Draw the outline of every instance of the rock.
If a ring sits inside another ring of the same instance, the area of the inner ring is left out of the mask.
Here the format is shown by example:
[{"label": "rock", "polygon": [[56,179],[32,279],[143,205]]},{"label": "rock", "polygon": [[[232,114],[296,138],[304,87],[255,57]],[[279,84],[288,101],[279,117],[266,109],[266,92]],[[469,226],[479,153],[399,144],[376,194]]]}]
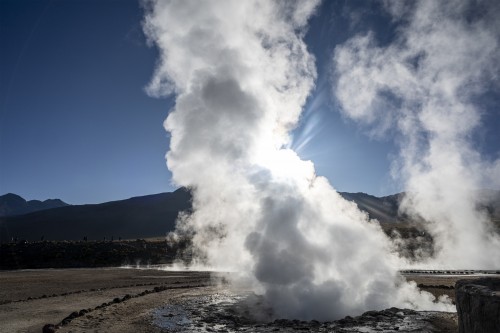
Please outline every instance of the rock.
[{"label": "rock", "polygon": [[79,315],[79,313],[75,311],[71,313],[67,318],[72,319],[77,318]]},{"label": "rock", "polygon": [[311,320],[309,323],[309,325],[313,327],[317,327],[321,326],[321,323],[317,320]]},{"label": "rock", "polygon": [[474,280],[458,280],[455,286],[457,312],[459,321],[459,333],[483,333],[500,332],[500,279],[496,278],[483,278]]},{"label": "rock", "polygon": [[44,325],[42,329],[42,333],[54,333],[56,332],[56,328],[55,325],[51,324],[47,324],[45,325]]},{"label": "rock", "polygon": [[370,316],[371,317],[375,317],[379,315],[379,312],[377,311],[373,311],[374,310],[370,311],[367,311],[361,315],[364,317]]}]

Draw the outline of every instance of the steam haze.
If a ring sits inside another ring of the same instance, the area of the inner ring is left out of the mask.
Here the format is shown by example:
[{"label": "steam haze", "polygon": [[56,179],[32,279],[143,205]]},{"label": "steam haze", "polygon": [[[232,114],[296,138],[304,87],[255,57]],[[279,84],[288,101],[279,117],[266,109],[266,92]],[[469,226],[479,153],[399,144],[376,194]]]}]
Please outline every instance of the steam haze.
[{"label": "steam haze", "polygon": [[433,303],[433,297],[401,279],[398,273],[399,258],[391,252],[391,244],[377,223],[373,222],[352,203],[342,199],[325,178],[316,176],[313,162],[301,160],[294,151],[286,148],[290,141],[289,133],[298,123],[303,106],[314,85],[316,71],[313,56],[309,53],[303,40],[308,20],[319,4],[314,1],[149,1],[144,4],[146,11],[143,30],[160,51],[157,69],[147,89],[152,96],[176,95],[176,102],[164,124],[172,136],[167,162],[176,184],[192,188],[194,213],[180,217],[177,227],[177,234],[193,234],[195,265],[233,271],[236,281],[252,287],[255,292],[262,294],[274,310],[276,317],[326,320],[354,314],[370,309],[380,309],[392,306],[448,310],[453,309],[449,303]]},{"label": "steam haze", "polygon": [[372,33],[355,36],[335,49],[333,61],[335,72],[334,94],[341,104],[343,114],[359,123],[370,135],[383,136],[390,134],[397,139],[400,149],[399,157],[393,161],[393,176],[404,183],[407,194],[402,203],[402,209],[416,220],[423,220],[434,240],[435,252],[433,258],[423,258],[416,266],[462,269],[497,269],[500,265],[500,237],[492,231],[492,225],[486,211],[479,209],[478,188],[498,188],[500,177],[500,160],[483,158],[475,146],[474,136],[482,127],[482,116],[485,111],[478,102],[483,95],[498,89],[500,49],[500,4],[495,1],[457,1],[449,2],[435,1],[395,2],[384,3],[393,20],[401,24],[396,37],[390,45],[380,46]]}]

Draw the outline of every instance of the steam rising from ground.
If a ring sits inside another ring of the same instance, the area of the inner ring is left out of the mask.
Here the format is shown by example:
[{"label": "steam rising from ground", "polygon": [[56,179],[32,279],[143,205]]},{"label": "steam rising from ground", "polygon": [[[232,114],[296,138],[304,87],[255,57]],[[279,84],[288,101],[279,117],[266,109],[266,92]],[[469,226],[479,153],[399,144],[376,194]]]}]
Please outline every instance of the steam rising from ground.
[{"label": "steam rising from ground", "polygon": [[414,217],[425,220],[436,245],[436,256],[423,265],[455,268],[494,269],[500,267],[500,237],[491,231],[492,226],[485,211],[478,210],[478,188],[500,186],[500,160],[486,162],[475,149],[471,136],[480,128],[482,110],[478,107],[481,95],[489,90],[498,89],[500,49],[500,3],[496,1],[422,1],[405,3],[393,0],[386,5],[393,18],[402,24],[394,42],[388,46],[378,46],[372,34],[355,37],[336,49],[334,59],[337,75],[336,94],[345,115],[371,128],[371,132],[380,135],[396,127],[399,132],[400,158],[394,165],[394,173],[405,182],[408,194],[403,202],[403,209]]},{"label": "steam rising from ground", "polygon": [[176,104],[164,124],[171,135],[171,145],[166,160],[176,183],[193,189],[193,213],[178,220],[178,233],[192,233],[195,255],[198,263],[218,269],[235,271],[240,281],[244,281],[264,295],[279,317],[314,319],[333,319],[371,309],[399,306],[451,309],[448,305],[432,303],[432,296],[401,280],[397,271],[398,258],[390,252],[391,244],[378,225],[372,222],[353,203],[343,200],[325,178],[317,177],[311,161],[303,161],[291,150],[282,148],[289,142],[288,132],[296,125],[307,97],[313,87],[316,75],[314,61],[302,39],[308,18],[312,15],[317,5],[315,1],[150,1],[145,3],[146,13],[144,28],[150,40],[158,46],[161,55],[156,72],[148,88],[149,93],[155,95],[177,94]]}]

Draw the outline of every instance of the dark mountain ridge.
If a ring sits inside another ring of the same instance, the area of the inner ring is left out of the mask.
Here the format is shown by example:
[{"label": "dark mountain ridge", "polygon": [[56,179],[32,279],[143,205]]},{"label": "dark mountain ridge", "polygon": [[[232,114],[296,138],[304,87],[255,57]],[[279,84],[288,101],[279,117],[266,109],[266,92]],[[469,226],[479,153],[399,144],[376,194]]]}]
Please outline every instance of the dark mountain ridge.
[{"label": "dark mountain ridge", "polygon": [[68,206],[68,204],[59,199],[49,199],[44,201],[36,200],[31,200],[27,201],[19,195],[8,193],[7,194],[0,196],[0,217],[9,216],[20,215],[43,210]]},{"label": "dark mountain ridge", "polygon": [[355,193],[343,192],[338,192],[342,197],[348,201],[352,201],[357,204],[358,208],[368,213],[371,219],[376,219],[382,222],[393,223],[407,219],[404,215],[399,214],[399,202],[404,197],[404,192],[382,197],[373,196],[362,192]]},{"label": "dark mountain ridge", "polygon": [[[86,236],[88,240],[119,239],[130,239],[156,237],[164,236],[175,228],[175,222],[179,212],[191,209],[191,194],[188,189],[181,188],[173,192],[150,195],[98,204],[80,205],[68,205],[57,199],[54,204],[64,203],[64,206],[37,211],[22,215],[0,217],[0,240],[3,244],[13,239],[35,241],[43,239],[48,240],[81,240]],[[388,228],[412,224],[412,220],[407,215],[399,213],[399,204],[405,193],[400,193],[382,197],[378,197],[363,193],[357,193],[339,192],[345,199],[356,203],[359,208],[367,213],[371,219],[376,219]],[[477,194],[481,209],[487,211],[495,223],[500,225],[500,191],[482,190]],[[18,196],[9,194],[1,197],[9,199],[9,203],[26,201]]]},{"label": "dark mountain ridge", "polygon": [[191,206],[191,194],[186,190],[181,188],[173,192],[150,195],[98,204],[78,205],[71,205],[38,211],[22,215],[0,217],[0,241],[4,243],[13,239],[35,241],[43,239],[48,240],[82,240],[85,236],[88,240],[119,239],[117,238],[130,239],[164,236],[168,232],[174,229],[177,216],[180,211],[190,210]]},{"label": "dark mountain ridge", "polygon": [[[396,223],[403,224],[414,224],[418,218],[409,216],[400,210],[400,203],[406,194],[405,192],[398,193],[393,195],[378,197],[360,192],[356,193],[340,192],[340,195],[349,201],[354,201],[360,210],[367,212],[371,219],[375,219],[384,224]],[[484,189],[475,191],[475,197],[477,204],[477,208],[486,212],[492,220],[495,225],[500,229],[500,191],[487,189]]]}]

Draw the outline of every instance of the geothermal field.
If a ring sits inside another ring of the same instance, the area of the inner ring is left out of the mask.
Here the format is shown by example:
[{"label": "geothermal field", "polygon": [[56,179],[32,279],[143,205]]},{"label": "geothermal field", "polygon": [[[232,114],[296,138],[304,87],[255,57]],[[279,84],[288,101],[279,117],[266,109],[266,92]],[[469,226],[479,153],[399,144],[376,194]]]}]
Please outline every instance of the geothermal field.
[{"label": "geothermal field", "polygon": [[[12,48],[0,63],[10,77],[0,82],[2,113],[0,178],[3,194],[0,219],[0,332],[466,332],[499,333],[500,325],[500,2],[492,0],[421,1],[217,0],[118,1],[47,1],[24,6],[15,1],[0,2],[2,44]],[[65,194],[73,205],[60,200],[24,200],[16,191],[29,199]],[[145,195],[164,191],[167,185],[176,192]]]},{"label": "geothermal field", "polygon": [[[300,331],[331,332],[458,332],[456,312],[416,311],[412,309],[392,308],[355,314],[334,321],[300,320],[276,318],[272,309],[263,298],[244,288],[228,284],[227,274],[211,272],[180,271],[140,268],[103,268],[99,269],[52,269],[9,271],[0,274],[2,289],[0,293],[0,320],[2,324],[1,332],[41,332],[44,326],[51,323],[60,332],[292,332]],[[492,272],[428,272],[404,273],[405,278],[418,284],[420,288],[436,295],[448,295],[454,300],[454,282],[464,278],[471,279],[487,276],[500,278]]]}]

